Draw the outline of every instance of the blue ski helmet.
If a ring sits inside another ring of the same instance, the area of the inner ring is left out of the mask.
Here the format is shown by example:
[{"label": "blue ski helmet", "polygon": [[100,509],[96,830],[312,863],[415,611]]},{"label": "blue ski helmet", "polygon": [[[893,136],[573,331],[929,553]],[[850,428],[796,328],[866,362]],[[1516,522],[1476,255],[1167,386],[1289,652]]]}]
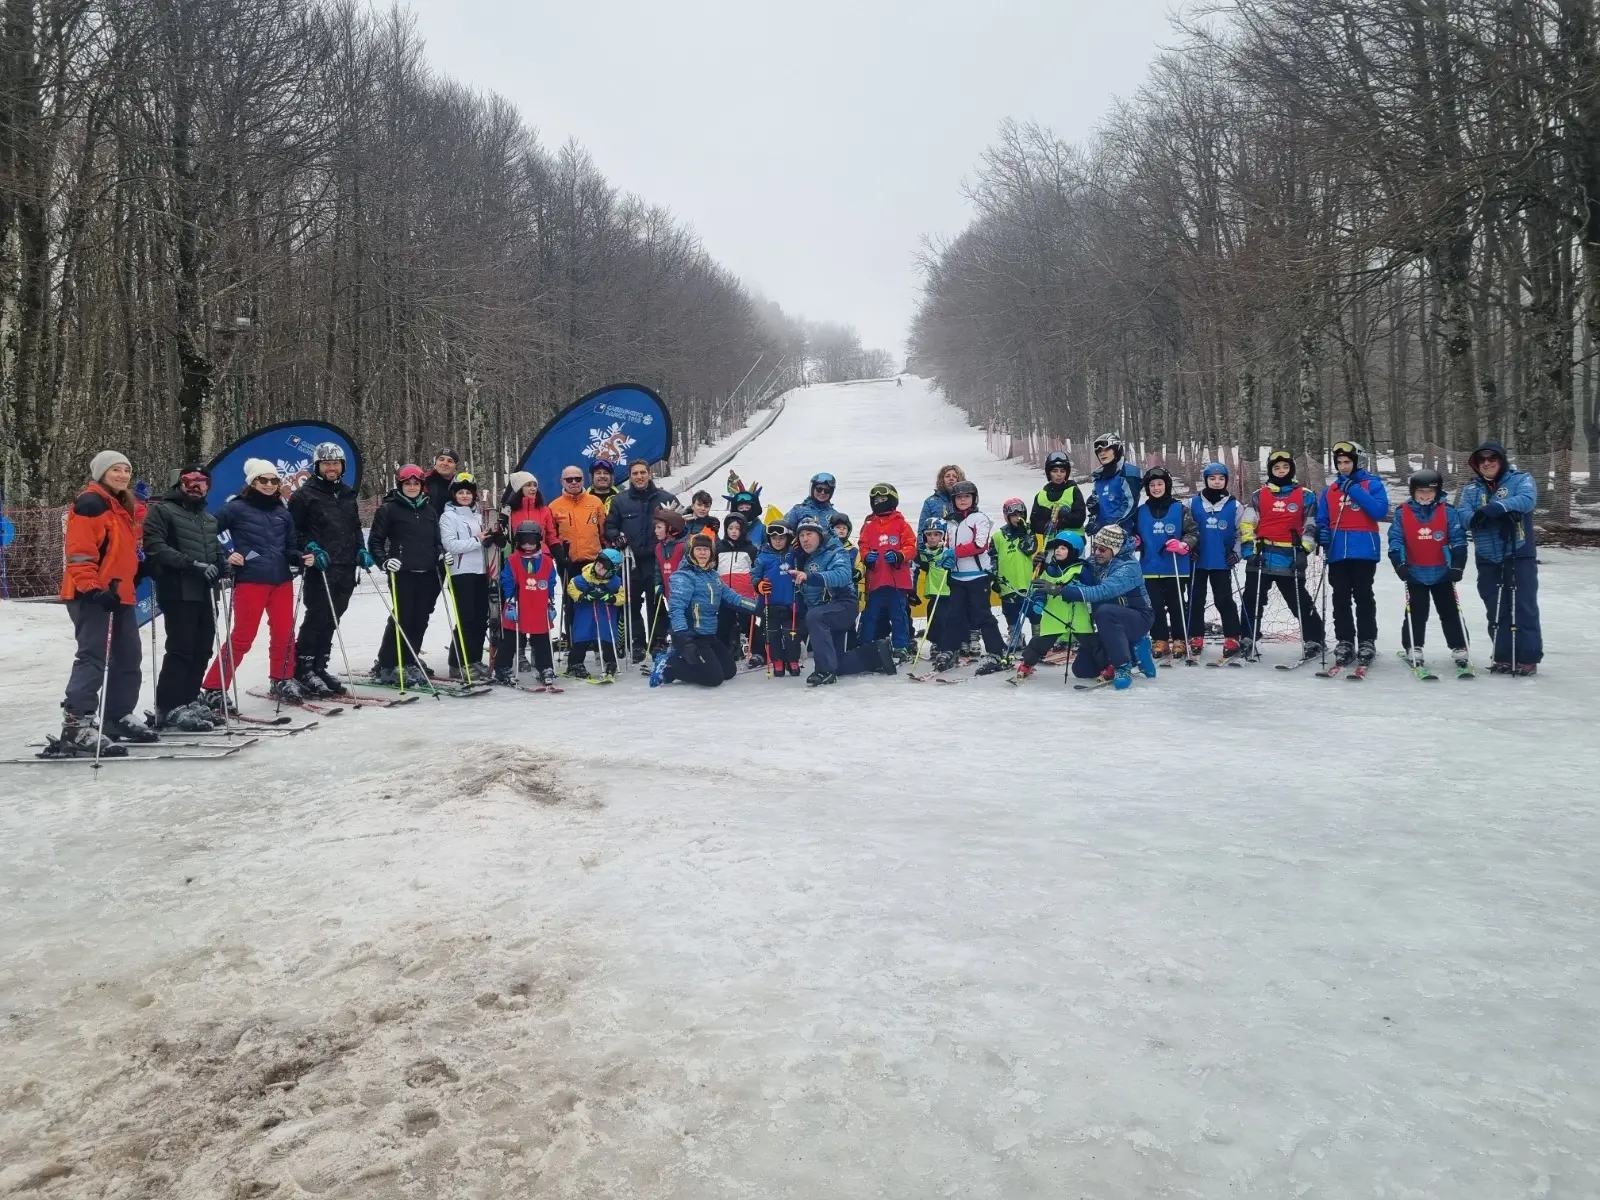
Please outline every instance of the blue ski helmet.
[{"label": "blue ski helmet", "polygon": [[1064,543],[1071,547],[1073,552],[1069,562],[1079,561],[1085,551],[1086,543],[1084,536],[1079,530],[1062,530],[1053,535],[1050,539],[1050,544],[1049,548],[1052,554],[1057,543]]},{"label": "blue ski helmet", "polygon": [[1204,465],[1201,472],[1202,485],[1209,476],[1220,475],[1226,480],[1231,480],[1231,474],[1227,466],[1223,462],[1214,461]]},{"label": "blue ski helmet", "polygon": [[810,481],[810,485],[813,490],[820,486],[825,486],[831,491],[836,489],[836,479],[831,473],[823,472],[819,472],[812,477]]},{"label": "blue ski helmet", "polygon": [[614,573],[621,571],[624,562],[622,554],[614,548],[607,548],[602,550],[596,561],[605,564],[609,572]]}]

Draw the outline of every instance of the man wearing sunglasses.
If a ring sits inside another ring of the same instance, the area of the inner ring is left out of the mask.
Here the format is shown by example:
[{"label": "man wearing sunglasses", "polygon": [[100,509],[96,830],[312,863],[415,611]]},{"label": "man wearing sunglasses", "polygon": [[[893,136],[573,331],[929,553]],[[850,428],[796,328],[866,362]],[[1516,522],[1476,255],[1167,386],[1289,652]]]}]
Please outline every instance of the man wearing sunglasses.
[{"label": "man wearing sunglasses", "polygon": [[[557,534],[557,541],[551,546],[560,575],[563,598],[572,579],[599,556],[607,513],[605,502],[585,490],[585,479],[581,466],[564,467],[560,475],[561,492],[548,504]],[[564,645],[571,646],[572,605],[563,603]]]}]

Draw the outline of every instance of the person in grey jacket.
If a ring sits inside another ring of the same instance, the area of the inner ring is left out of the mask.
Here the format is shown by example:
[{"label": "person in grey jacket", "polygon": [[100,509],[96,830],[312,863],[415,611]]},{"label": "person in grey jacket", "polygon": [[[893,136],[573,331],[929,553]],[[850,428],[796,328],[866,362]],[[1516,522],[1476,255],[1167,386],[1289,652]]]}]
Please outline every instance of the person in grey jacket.
[{"label": "person in grey jacket", "polygon": [[198,462],[179,469],[177,484],[153,502],[145,518],[143,543],[147,572],[152,577],[166,635],[164,653],[155,692],[157,726],[192,731],[210,729],[218,722],[209,706],[200,701],[201,682],[214,647],[216,622],[215,597],[227,573],[224,551],[217,538],[218,522],[206,508],[212,473]]},{"label": "person in grey jacket", "polygon": [[448,657],[450,679],[463,678],[461,646],[466,646],[466,672],[474,682],[488,682],[489,670],[482,661],[489,610],[489,598],[484,545],[494,534],[486,530],[478,506],[478,487],[472,476],[464,474],[454,479],[450,502],[441,512],[439,530],[448,570],[447,576],[459,627],[458,637],[452,640]]}]

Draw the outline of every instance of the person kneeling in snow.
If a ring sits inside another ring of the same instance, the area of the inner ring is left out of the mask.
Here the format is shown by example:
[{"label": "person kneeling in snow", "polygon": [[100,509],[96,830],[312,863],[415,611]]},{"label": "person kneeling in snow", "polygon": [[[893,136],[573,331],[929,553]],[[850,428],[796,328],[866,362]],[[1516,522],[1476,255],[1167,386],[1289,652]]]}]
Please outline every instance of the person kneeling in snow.
[{"label": "person kneeling in snow", "polygon": [[809,515],[800,520],[796,533],[800,551],[792,578],[806,606],[806,623],[817,669],[806,679],[810,687],[834,683],[838,675],[872,672],[897,673],[889,639],[881,639],[844,652],[843,639],[856,624],[858,612],[854,554],[829,533],[817,518]]},{"label": "person kneeling in snow", "polygon": [[688,538],[688,552],[673,575],[668,604],[672,649],[658,653],[650,677],[651,687],[681,681],[714,688],[737,675],[737,664],[728,644],[717,635],[719,618],[724,604],[753,614],[757,608],[756,601],[733,590],[717,572],[715,541],[709,534],[701,533]]},{"label": "person kneeling in snow", "polygon": [[1073,663],[1073,673],[1081,678],[1105,677],[1113,680],[1118,691],[1131,687],[1133,660],[1139,654],[1141,671],[1152,678],[1156,672],[1148,635],[1154,616],[1136,553],[1126,544],[1121,525],[1105,525],[1092,537],[1092,558],[1086,563],[1080,582],[1064,587],[1059,595],[1069,604],[1082,601],[1090,606],[1095,631],[1081,637],[1081,651]]}]

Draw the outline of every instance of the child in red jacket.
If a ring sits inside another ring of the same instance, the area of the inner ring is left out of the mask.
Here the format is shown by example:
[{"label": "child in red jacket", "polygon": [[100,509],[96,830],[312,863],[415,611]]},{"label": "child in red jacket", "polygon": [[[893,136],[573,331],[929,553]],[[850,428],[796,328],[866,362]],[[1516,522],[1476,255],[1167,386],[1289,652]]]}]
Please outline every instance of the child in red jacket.
[{"label": "child in red jacket", "polygon": [[898,509],[898,492],[891,484],[881,483],[872,487],[869,493],[872,515],[864,522],[858,544],[859,555],[865,568],[866,606],[861,625],[861,641],[865,643],[880,638],[882,621],[887,620],[897,661],[910,661],[912,656],[908,595],[913,589],[911,566],[917,551],[916,533]]},{"label": "child in red jacket", "polygon": [[514,683],[512,671],[517,659],[519,636],[524,634],[540,684],[548,687],[555,683],[550,633],[555,617],[555,591],[558,586],[554,558],[544,550],[543,529],[537,521],[527,520],[516,526],[514,534],[514,552],[506,556],[499,578],[501,597],[501,629],[495,664],[495,682],[505,684]]}]

